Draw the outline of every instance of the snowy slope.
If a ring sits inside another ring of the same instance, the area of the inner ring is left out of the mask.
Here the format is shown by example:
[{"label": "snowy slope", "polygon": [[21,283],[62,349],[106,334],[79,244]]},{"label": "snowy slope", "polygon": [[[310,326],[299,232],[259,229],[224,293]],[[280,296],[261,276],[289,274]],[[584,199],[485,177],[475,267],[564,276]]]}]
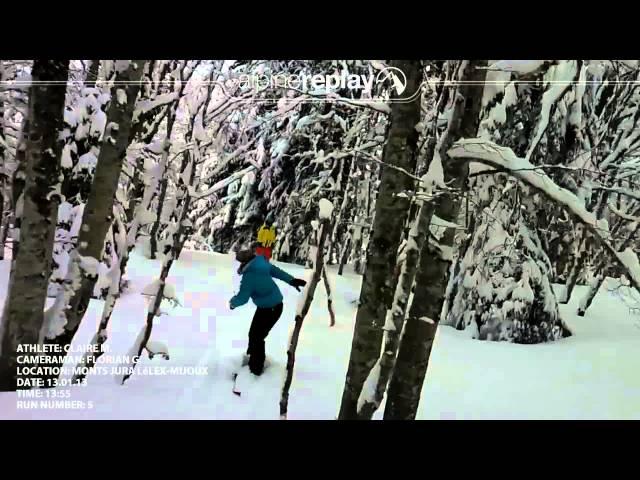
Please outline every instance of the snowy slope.
[{"label": "snowy slope", "polygon": [[640,419],[640,380],[637,374],[640,364],[640,316],[633,316],[624,304],[607,291],[605,284],[584,318],[575,315],[579,301],[588,287],[577,287],[570,304],[559,306],[562,315],[573,332],[572,337],[541,345],[520,345],[478,341],[466,338],[464,333],[449,327],[439,327],[420,404],[420,419]]},{"label": "snowy slope", "polygon": [[[640,385],[638,352],[640,345],[640,317],[632,316],[620,301],[602,291],[584,319],[573,315],[577,305],[562,306],[563,315],[575,336],[548,345],[528,346],[475,341],[448,327],[441,327],[437,333],[418,418],[430,419],[543,418],[640,418]],[[238,284],[235,262],[227,255],[185,251],[182,259],[175,264],[168,281],[173,284],[183,306],[170,309],[170,315],[158,319],[151,338],[169,345],[170,360],[144,358],[138,368],[159,366],[207,367],[208,375],[143,375],[135,373],[123,387],[111,376],[95,375],[87,377],[88,386],[72,387],[70,400],[93,401],[93,409],[71,410],[40,410],[16,409],[16,393],[0,393],[0,419],[94,419],[279,419],[278,404],[286,357],[286,345],[299,293],[285,284],[280,285],[285,297],[284,314],[267,339],[267,352],[271,365],[259,379],[247,382],[242,397],[233,396],[231,376],[247,345],[247,334],[254,308],[248,305],[230,312],[227,303]],[[351,346],[355,308],[351,302],[359,296],[360,277],[348,273],[341,277],[329,270],[335,284],[334,301],[337,317],[336,326],[330,329],[324,290],[320,287],[302,330],[289,404],[289,419],[334,419],[337,414]],[[131,291],[119,300],[110,326],[109,355],[126,355],[145,319],[145,300],[139,293],[158,273],[161,263],[133,255],[130,262]],[[94,300],[73,344],[87,344],[94,333],[103,302]],[[5,298],[8,260],[0,263],[0,297]],[[303,276],[303,267],[279,264],[293,275]],[[574,304],[584,292],[579,287]],[[374,418],[380,418],[384,405]]]}]

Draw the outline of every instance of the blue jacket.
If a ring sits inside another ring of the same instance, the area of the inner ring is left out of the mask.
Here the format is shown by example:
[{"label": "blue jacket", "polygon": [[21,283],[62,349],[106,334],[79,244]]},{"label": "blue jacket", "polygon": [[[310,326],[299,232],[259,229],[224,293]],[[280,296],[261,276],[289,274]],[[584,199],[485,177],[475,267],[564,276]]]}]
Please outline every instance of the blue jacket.
[{"label": "blue jacket", "polygon": [[242,276],[239,293],[230,300],[231,308],[235,308],[246,304],[250,298],[256,306],[260,308],[270,308],[275,306],[282,302],[283,297],[278,287],[272,278],[273,277],[289,284],[295,278],[274,265],[270,264],[265,257],[258,255],[248,263],[241,272]]}]

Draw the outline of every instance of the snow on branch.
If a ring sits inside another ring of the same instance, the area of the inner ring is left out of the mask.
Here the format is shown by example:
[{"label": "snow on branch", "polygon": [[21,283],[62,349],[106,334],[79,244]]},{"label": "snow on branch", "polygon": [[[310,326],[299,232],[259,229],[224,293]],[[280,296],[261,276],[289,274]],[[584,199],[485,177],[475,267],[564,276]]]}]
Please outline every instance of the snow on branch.
[{"label": "snow on branch", "polygon": [[[308,98],[320,98],[329,102],[333,102],[358,107],[364,107],[387,115],[391,113],[390,107],[385,101],[380,101],[353,99],[342,97],[336,94],[325,92],[306,92],[299,89],[289,87],[285,89],[294,91]],[[403,101],[407,101],[410,99],[403,99]]]},{"label": "snow on branch", "polygon": [[592,188],[594,190],[605,190],[613,193],[617,193],[640,201],[640,191],[633,190],[621,187],[607,187],[599,185],[593,185]]},{"label": "snow on branch", "polygon": [[[246,152],[255,142],[256,137],[249,142],[241,146],[231,153],[223,158],[216,166],[212,172],[205,177],[199,180],[201,183],[205,183],[213,178],[221,172],[230,162],[236,158],[241,154]],[[206,161],[207,159],[203,160]]]},{"label": "snow on branch", "polygon": [[415,175],[409,172],[404,168],[389,164],[376,157],[370,153],[362,149],[368,146],[366,145],[359,148],[354,148],[353,152],[355,152],[364,156],[368,159],[378,164],[401,172],[418,182],[422,182],[422,178]]},{"label": "snow on branch", "polygon": [[335,97],[330,100],[335,102],[353,106],[369,108],[370,109],[388,115],[391,111],[390,106],[383,102],[375,102],[371,101],[354,99],[350,99],[342,97]]},{"label": "snow on branch", "polygon": [[140,115],[144,115],[154,109],[162,106],[167,105],[175,101],[179,98],[179,92],[172,92],[168,93],[162,94],[152,99],[147,99],[137,102],[135,110],[133,116],[133,121],[136,122]]},{"label": "snow on branch", "polygon": [[464,139],[456,142],[448,152],[450,159],[461,159],[478,162],[491,167],[504,169],[523,182],[544,194],[548,198],[563,206],[567,211],[585,225],[594,236],[618,261],[628,273],[631,282],[636,289],[640,291],[640,263],[636,254],[629,247],[622,252],[618,251],[602,233],[602,226],[593,213],[587,211],[578,197],[571,192],[559,186],[549,177],[545,174],[534,170],[532,165],[527,160],[517,157],[510,148],[502,147],[486,140],[474,139]]},{"label": "snow on branch", "polygon": [[633,222],[638,222],[640,221],[640,217],[633,216],[626,212],[617,209],[615,205],[609,202],[608,206],[609,210],[615,214],[616,215],[626,220]]},{"label": "snow on branch", "polygon": [[218,182],[205,191],[203,192],[189,192],[192,198],[196,199],[200,199],[210,195],[226,187],[230,184],[252,171],[255,170],[255,166],[252,165],[234,173],[228,177]]},{"label": "snow on branch", "polygon": [[600,167],[602,170],[606,170],[610,165],[618,160],[622,156],[630,150],[634,144],[634,142],[640,138],[640,129],[637,129],[631,133],[629,132],[630,128],[626,130],[627,135],[622,138],[618,143],[614,150],[610,152],[608,156],[604,159]]},{"label": "snow on branch", "polygon": [[549,124],[551,114],[554,107],[569,89],[579,72],[578,63],[574,60],[566,62],[561,62],[557,65],[552,66],[549,70],[545,80],[548,86],[542,97],[542,110],[540,114],[540,119],[536,127],[536,133],[534,138],[526,155],[526,159],[529,160],[536,149]]},{"label": "snow on branch", "polygon": [[490,71],[512,72],[513,73],[523,75],[531,74],[541,70],[546,65],[552,62],[551,60],[500,60],[487,67],[477,67],[480,69],[484,69]]}]

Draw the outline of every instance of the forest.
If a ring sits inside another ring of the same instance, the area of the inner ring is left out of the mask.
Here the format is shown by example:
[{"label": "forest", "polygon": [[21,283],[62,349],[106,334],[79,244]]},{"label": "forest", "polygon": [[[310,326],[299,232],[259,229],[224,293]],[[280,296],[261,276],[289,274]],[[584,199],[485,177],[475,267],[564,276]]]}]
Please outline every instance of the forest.
[{"label": "forest", "polygon": [[[231,283],[219,262],[234,262],[234,254],[252,244],[263,224],[275,230],[272,261],[305,277],[304,291],[286,290],[282,332],[266,342],[279,376],[268,383],[277,417],[285,419],[303,395],[315,396],[321,386],[302,377],[316,331],[341,332],[342,348],[323,335],[323,355],[340,357],[326,369],[337,396],[327,401],[328,417],[343,420],[411,420],[420,418],[432,374],[431,357],[453,358],[457,351],[437,335],[455,335],[478,349],[507,347],[536,359],[535,349],[575,347],[586,338],[582,325],[612,324],[595,307],[605,297],[627,320],[629,349],[640,347],[640,235],[640,64],[631,60],[0,60],[0,257],[3,306],[0,325],[0,398],[30,387],[21,378],[19,364],[38,372],[42,387],[58,385],[72,345],[89,344],[69,377],[72,385],[91,384],[93,372],[120,341],[129,359],[109,387],[126,404],[129,385],[142,380],[142,366],[168,364],[190,346],[163,338],[164,320],[176,326],[187,317],[203,322],[202,295],[225,310],[228,299],[212,282]],[[203,344],[226,334],[200,331],[183,337]],[[43,355],[19,360],[24,345],[40,345]],[[347,281],[355,294],[344,298]],[[211,320],[219,330],[224,317]]]}]

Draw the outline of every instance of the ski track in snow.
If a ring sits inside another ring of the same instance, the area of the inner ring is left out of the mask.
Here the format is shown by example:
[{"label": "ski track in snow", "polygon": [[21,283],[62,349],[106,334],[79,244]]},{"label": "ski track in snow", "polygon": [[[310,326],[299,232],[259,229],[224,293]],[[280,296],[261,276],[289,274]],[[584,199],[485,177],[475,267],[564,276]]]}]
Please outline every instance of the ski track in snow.
[{"label": "ski track in snow", "polygon": [[[16,409],[17,393],[0,393],[0,419],[278,419],[280,392],[285,372],[287,340],[300,293],[279,282],[286,301],[283,315],[268,337],[265,347],[270,364],[260,378],[248,376],[243,381],[241,398],[232,393],[232,375],[238,368],[247,345],[247,334],[254,310],[251,304],[230,312],[227,305],[237,283],[233,273],[238,266],[228,255],[186,251],[174,265],[168,280],[173,285],[183,306],[168,308],[170,315],[156,319],[151,339],[169,347],[170,360],[143,356],[132,377],[123,386],[111,375],[88,375],[86,387],[59,387],[72,395],[67,400],[93,401],[94,409]],[[607,292],[604,285],[584,319],[574,313],[587,287],[577,287],[569,305],[560,305],[561,314],[575,335],[554,343],[531,346],[473,340],[448,326],[438,328],[418,414],[418,419],[640,419],[640,359],[637,354],[640,344],[639,317],[630,314],[626,306]],[[329,328],[325,291],[320,287],[301,333],[289,403],[288,419],[336,419],[350,352],[355,309],[351,301],[359,295],[360,277],[346,271],[343,277],[337,276],[333,266],[328,269],[335,287],[336,326]],[[126,355],[146,318],[146,303],[140,293],[158,274],[161,262],[146,260],[134,252],[129,263],[130,291],[118,300],[109,329],[108,356]],[[93,300],[74,342],[75,347],[89,343],[96,330],[104,302]],[[139,374],[141,367],[207,367],[207,375],[183,376],[176,375],[156,376]],[[0,262],[0,297],[5,298],[9,261]],[[304,276],[304,267],[278,264],[297,278]],[[385,401],[373,417],[381,419]]]}]

